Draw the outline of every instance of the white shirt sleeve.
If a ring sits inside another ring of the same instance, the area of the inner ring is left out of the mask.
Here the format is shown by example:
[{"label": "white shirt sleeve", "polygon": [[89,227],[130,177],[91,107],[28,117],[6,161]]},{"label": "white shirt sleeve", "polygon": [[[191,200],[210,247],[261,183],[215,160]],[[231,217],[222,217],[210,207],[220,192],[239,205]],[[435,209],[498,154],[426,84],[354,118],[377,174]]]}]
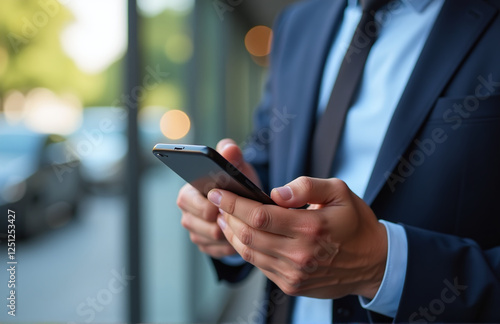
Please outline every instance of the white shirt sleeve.
[{"label": "white shirt sleeve", "polygon": [[408,254],[408,246],[406,233],[403,226],[382,220],[380,221],[386,228],[388,239],[388,250],[385,273],[381,284],[375,296],[372,300],[359,296],[359,300],[362,307],[368,310],[375,312],[394,318],[397,312],[403,289],[405,280]]}]

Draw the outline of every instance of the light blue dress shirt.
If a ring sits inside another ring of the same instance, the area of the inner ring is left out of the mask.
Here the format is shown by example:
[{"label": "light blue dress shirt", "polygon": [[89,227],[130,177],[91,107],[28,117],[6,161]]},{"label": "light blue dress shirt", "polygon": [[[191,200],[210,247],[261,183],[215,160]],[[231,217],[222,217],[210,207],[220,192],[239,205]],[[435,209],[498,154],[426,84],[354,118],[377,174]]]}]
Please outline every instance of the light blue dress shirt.
[{"label": "light blue dress shirt", "polygon": [[[348,112],[341,140],[334,163],[332,176],[343,179],[353,192],[363,197],[391,119],[435,20],[445,0],[395,0],[377,12],[376,18],[382,25],[379,35],[368,56],[358,95]],[[381,285],[375,297],[371,300],[359,296],[361,307],[391,317],[396,315],[405,280],[407,261],[407,240],[404,228],[400,225],[380,220],[387,230],[388,242],[388,253],[385,272]],[[361,16],[361,8],[357,0],[348,0],[342,23],[333,43],[326,63],[321,85],[318,107],[318,117],[324,112],[342,61]],[[292,319],[293,324],[308,324],[331,323],[332,313],[332,300],[303,297],[297,297]],[[221,259],[227,264],[236,265],[244,263],[239,254]]]},{"label": "light blue dress shirt", "polygon": [[[358,95],[348,112],[342,137],[333,167],[333,176],[344,180],[353,192],[363,197],[391,119],[435,20],[445,0],[403,0],[392,2],[377,13],[376,18],[382,25],[380,33],[368,56]],[[377,294],[371,301],[360,296],[361,307],[391,317],[396,315],[405,280],[407,260],[407,240],[404,228],[400,225],[380,220],[386,227],[388,238],[388,256],[383,280]],[[318,108],[318,117],[325,109],[345,53],[349,45],[361,16],[361,8],[357,0],[349,0],[344,13],[344,18],[327,59],[322,80]],[[307,324],[331,323],[332,313],[332,300],[297,297],[292,320],[293,324]]]}]

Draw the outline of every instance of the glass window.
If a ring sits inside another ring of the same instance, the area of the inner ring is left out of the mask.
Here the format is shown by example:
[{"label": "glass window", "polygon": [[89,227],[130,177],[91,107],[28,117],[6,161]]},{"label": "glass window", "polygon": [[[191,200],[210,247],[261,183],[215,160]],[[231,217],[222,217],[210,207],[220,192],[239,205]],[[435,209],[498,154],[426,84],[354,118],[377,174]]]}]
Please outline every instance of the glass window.
[{"label": "glass window", "polygon": [[[137,0],[138,42],[139,57],[135,63],[139,69],[138,87],[126,91],[127,66],[125,60],[128,45],[127,20],[137,12],[127,12],[128,0],[4,0],[0,5],[0,222],[1,263],[16,262],[14,274],[7,271],[0,272],[0,286],[14,279],[9,309],[0,312],[0,321],[41,322],[93,322],[106,323],[127,322],[130,317],[130,300],[137,300],[142,308],[141,318],[145,322],[215,322],[224,318],[234,322],[240,309],[253,309],[259,297],[257,290],[244,299],[237,297],[239,291],[218,282],[210,260],[191,243],[187,232],[180,224],[181,213],[176,204],[177,193],[184,182],[150,153],[155,143],[182,143],[215,146],[220,139],[230,137],[243,146],[251,129],[253,112],[258,102],[267,70],[271,21],[278,8],[287,1],[274,3],[179,0]],[[138,169],[127,170],[128,142],[127,121],[130,103],[136,100],[138,153],[133,157]],[[128,211],[130,199],[139,203],[140,231],[140,251],[129,250]],[[139,175],[139,197],[127,197],[127,180],[133,175]],[[131,255],[139,257],[142,276],[137,279],[129,274],[128,261]],[[8,254],[7,249],[9,224],[15,225],[15,253]],[[134,282],[140,283],[138,296],[131,296],[130,289]],[[15,222],[7,222],[9,210],[15,213]],[[28,158],[15,159],[19,154]]]}]

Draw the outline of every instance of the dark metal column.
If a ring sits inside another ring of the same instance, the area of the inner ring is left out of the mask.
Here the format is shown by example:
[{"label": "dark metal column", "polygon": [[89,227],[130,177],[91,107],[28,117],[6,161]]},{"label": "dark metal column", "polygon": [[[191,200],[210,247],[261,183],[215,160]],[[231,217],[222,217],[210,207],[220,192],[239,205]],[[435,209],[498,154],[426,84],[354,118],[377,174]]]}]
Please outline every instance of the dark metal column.
[{"label": "dark metal column", "polygon": [[129,294],[129,322],[133,323],[137,323],[141,322],[141,278],[140,241],[139,200],[140,159],[138,139],[137,121],[138,103],[137,97],[132,95],[141,87],[140,78],[140,62],[138,32],[138,25],[137,0],[128,0],[128,47],[125,60],[125,93],[131,95],[132,99],[127,102],[128,116],[128,133],[127,176],[128,228],[128,274],[135,278],[130,281]]}]

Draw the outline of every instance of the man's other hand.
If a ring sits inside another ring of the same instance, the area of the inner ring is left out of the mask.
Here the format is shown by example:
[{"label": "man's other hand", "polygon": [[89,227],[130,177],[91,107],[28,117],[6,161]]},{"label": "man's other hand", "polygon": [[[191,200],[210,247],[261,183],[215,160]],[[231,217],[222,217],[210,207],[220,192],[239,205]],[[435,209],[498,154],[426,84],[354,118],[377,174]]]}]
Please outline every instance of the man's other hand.
[{"label": "man's other hand", "polygon": [[[199,191],[189,184],[185,184],[178,193],[177,204],[182,212],[181,224],[189,231],[191,241],[198,246],[201,251],[215,258],[220,258],[231,255],[236,253],[235,249],[229,244],[217,223],[217,219],[220,214],[219,209],[208,201]],[[252,166],[244,161],[240,148],[230,139],[223,139],[218,143],[216,148],[218,152],[241,171],[250,179],[255,183],[260,184],[257,176]]]}]

